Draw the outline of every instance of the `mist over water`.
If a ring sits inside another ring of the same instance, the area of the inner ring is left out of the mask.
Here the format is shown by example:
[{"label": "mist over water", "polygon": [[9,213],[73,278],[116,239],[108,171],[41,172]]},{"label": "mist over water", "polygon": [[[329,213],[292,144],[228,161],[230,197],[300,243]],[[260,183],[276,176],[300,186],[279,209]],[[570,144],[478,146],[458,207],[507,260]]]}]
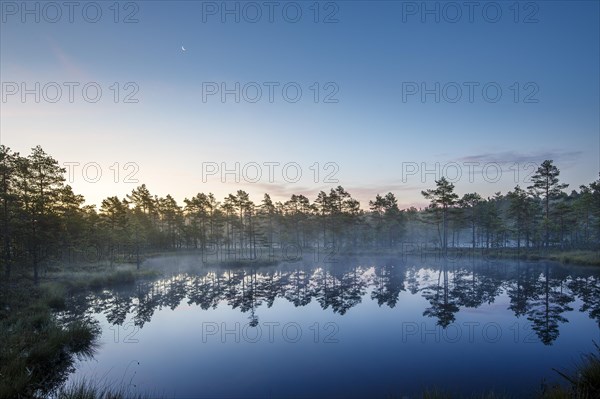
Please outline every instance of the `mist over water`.
[{"label": "mist over water", "polygon": [[441,385],[449,392],[468,394],[502,386],[502,391],[518,395],[535,393],[542,381],[559,379],[552,367],[559,368],[576,360],[579,353],[589,352],[600,335],[600,273],[594,269],[543,262],[423,260],[419,257],[340,257],[335,264],[284,262],[272,267],[206,267],[199,256],[171,256],[147,260],[143,267],[161,268],[166,276],[72,298],[65,316],[71,311],[89,313],[102,325],[101,348],[93,360],[80,362],[70,381],[85,377],[124,380],[142,392],[163,392],[169,397],[301,397],[325,395],[335,397],[383,397],[389,394],[415,396]]}]

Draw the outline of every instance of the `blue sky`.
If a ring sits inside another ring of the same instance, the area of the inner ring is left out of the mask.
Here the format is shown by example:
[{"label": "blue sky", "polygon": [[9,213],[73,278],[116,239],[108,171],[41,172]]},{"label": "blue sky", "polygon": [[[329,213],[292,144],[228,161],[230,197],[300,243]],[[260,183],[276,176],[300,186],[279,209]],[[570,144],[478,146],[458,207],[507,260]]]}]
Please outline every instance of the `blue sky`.
[{"label": "blue sky", "polygon": [[[272,23],[264,2],[151,1],[120,2],[117,24],[111,2],[96,2],[87,7],[89,20],[97,8],[103,12],[97,23],[90,23],[81,12],[85,2],[74,10],[72,24],[65,7],[55,24],[55,11],[39,2],[39,23],[31,13],[21,20],[24,7],[34,9],[36,2],[3,2],[0,36],[0,61],[2,90],[0,142],[25,154],[38,143],[61,162],[79,162],[71,184],[93,204],[110,195],[123,196],[139,184],[125,180],[128,173],[159,195],[170,193],[180,201],[199,192],[214,192],[219,198],[240,188],[248,191],[256,202],[268,191],[279,201],[300,192],[314,199],[318,191],[342,184],[365,206],[378,193],[395,192],[402,206],[424,205],[420,190],[433,186],[435,174],[421,175],[423,168],[455,173],[458,164],[463,176],[454,180],[459,193],[478,191],[485,196],[514,188],[516,168],[520,184],[543,159],[553,159],[572,189],[595,180],[600,169],[600,54],[599,1],[477,2],[470,21],[464,2],[426,2],[428,9],[439,9],[439,23],[433,14],[424,12],[423,2],[385,1],[345,1],[316,3],[308,1],[270,3],[274,8]],[[225,163],[229,169],[240,162],[240,184],[231,175],[202,177],[202,162]],[[80,87],[92,81],[103,90],[98,102],[90,103],[82,97]],[[231,90],[238,82],[240,102],[230,93],[222,103],[220,93],[208,96],[205,91],[223,84]],[[34,102],[34,95],[6,94],[24,82],[29,89],[40,83],[41,102]],[[103,175],[96,183],[82,177],[81,168],[90,162],[100,167]],[[295,162],[303,174],[297,183],[282,175],[283,166]],[[435,88],[438,83],[440,102],[435,102],[435,95],[406,94],[407,88]],[[47,101],[55,92],[41,93],[50,81],[64,87],[57,103]],[[282,88],[287,84],[293,91],[299,86],[303,96],[295,103],[286,101]],[[252,162],[261,165],[261,179],[244,179],[243,168],[252,171]],[[63,82],[79,82],[71,104]],[[278,162],[272,184],[269,180],[267,162]],[[137,103],[124,103],[124,96],[136,89]],[[257,24],[247,20],[253,18],[256,5],[263,13]],[[262,97],[255,103],[246,100],[254,98],[256,85],[262,88]],[[225,9],[239,9],[239,23],[235,14],[220,15]],[[273,101],[269,102],[267,81],[274,87]],[[497,102],[490,101],[498,87],[503,91]],[[303,13],[296,24],[291,22],[298,8]],[[330,171],[338,183],[323,181]],[[139,22],[122,23],[129,13]],[[459,86],[463,97],[451,103]],[[336,23],[323,23],[327,14],[336,19]],[[315,81],[319,86],[319,102],[315,102]],[[473,100],[468,99],[468,84],[473,88]],[[117,103],[113,98],[116,86],[120,89]],[[315,161],[321,171],[315,182]],[[464,162],[478,162],[470,171]],[[327,94],[338,102],[323,102]],[[115,182],[115,161],[120,172]],[[463,15],[455,15],[456,5]]]}]

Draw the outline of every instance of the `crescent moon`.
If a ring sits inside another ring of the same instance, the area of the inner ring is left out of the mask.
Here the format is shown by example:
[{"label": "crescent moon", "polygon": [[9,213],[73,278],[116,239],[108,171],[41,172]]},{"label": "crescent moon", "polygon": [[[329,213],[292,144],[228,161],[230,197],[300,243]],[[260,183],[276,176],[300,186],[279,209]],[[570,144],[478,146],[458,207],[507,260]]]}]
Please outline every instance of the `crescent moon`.
[{"label": "crescent moon", "polygon": [[181,46],[181,50],[184,52],[187,50],[183,47],[185,46]]}]

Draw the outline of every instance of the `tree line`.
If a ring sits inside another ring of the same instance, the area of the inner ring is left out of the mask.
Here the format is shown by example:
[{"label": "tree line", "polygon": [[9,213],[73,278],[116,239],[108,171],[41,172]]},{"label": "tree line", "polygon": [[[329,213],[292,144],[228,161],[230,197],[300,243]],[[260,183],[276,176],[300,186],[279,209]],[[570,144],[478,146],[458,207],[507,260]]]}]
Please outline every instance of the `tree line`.
[{"label": "tree line", "polygon": [[32,271],[36,283],[42,272],[55,263],[73,263],[89,260],[113,262],[128,260],[139,264],[147,253],[184,249],[192,249],[211,254],[218,260],[255,259],[266,251],[271,258],[286,245],[292,244],[298,248],[373,249],[398,248],[404,241],[426,243],[444,250],[467,243],[472,249],[514,247],[525,250],[550,248],[569,249],[600,249],[600,179],[567,194],[567,185],[559,181],[559,170],[551,160],[544,161],[532,177],[532,185],[485,198],[475,192],[458,197],[453,184],[443,177],[436,182],[436,187],[421,193],[431,204],[423,209],[410,208],[401,210],[393,193],[378,195],[370,201],[366,210],[342,186],[319,192],[312,203],[306,196],[293,194],[288,201],[274,201],[266,193],[260,203],[253,202],[246,191],[240,190],[219,201],[212,193],[199,193],[180,204],[170,195],[157,197],[143,183],[124,198],[113,196],[104,199],[99,207],[85,204],[84,196],[75,193],[65,181],[66,170],[38,145],[29,155],[23,156],[0,144],[0,264],[5,279],[9,279],[12,273]]}]

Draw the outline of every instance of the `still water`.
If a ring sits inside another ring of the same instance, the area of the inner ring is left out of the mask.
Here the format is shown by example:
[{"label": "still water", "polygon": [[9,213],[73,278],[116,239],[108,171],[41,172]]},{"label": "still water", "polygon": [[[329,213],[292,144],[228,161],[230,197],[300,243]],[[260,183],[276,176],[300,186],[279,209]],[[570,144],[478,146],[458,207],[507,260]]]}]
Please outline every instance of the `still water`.
[{"label": "still water", "polygon": [[144,267],[162,267],[166,276],[72,298],[65,317],[86,314],[98,321],[101,327],[100,347],[94,359],[80,361],[69,381],[85,378],[167,398],[235,397],[416,397],[428,388],[455,394],[468,394],[494,390],[519,396],[529,396],[539,391],[541,383],[561,380],[552,368],[569,371],[584,353],[593,351],[593,341],[600,342],[600,274],[597,269],[544,262],[488,261],[455,261],[415,258],[343,258],[331,263],[285,263],[271,267],[241,268],[207,267],[194,257],[172,257],[147,260]]}]

